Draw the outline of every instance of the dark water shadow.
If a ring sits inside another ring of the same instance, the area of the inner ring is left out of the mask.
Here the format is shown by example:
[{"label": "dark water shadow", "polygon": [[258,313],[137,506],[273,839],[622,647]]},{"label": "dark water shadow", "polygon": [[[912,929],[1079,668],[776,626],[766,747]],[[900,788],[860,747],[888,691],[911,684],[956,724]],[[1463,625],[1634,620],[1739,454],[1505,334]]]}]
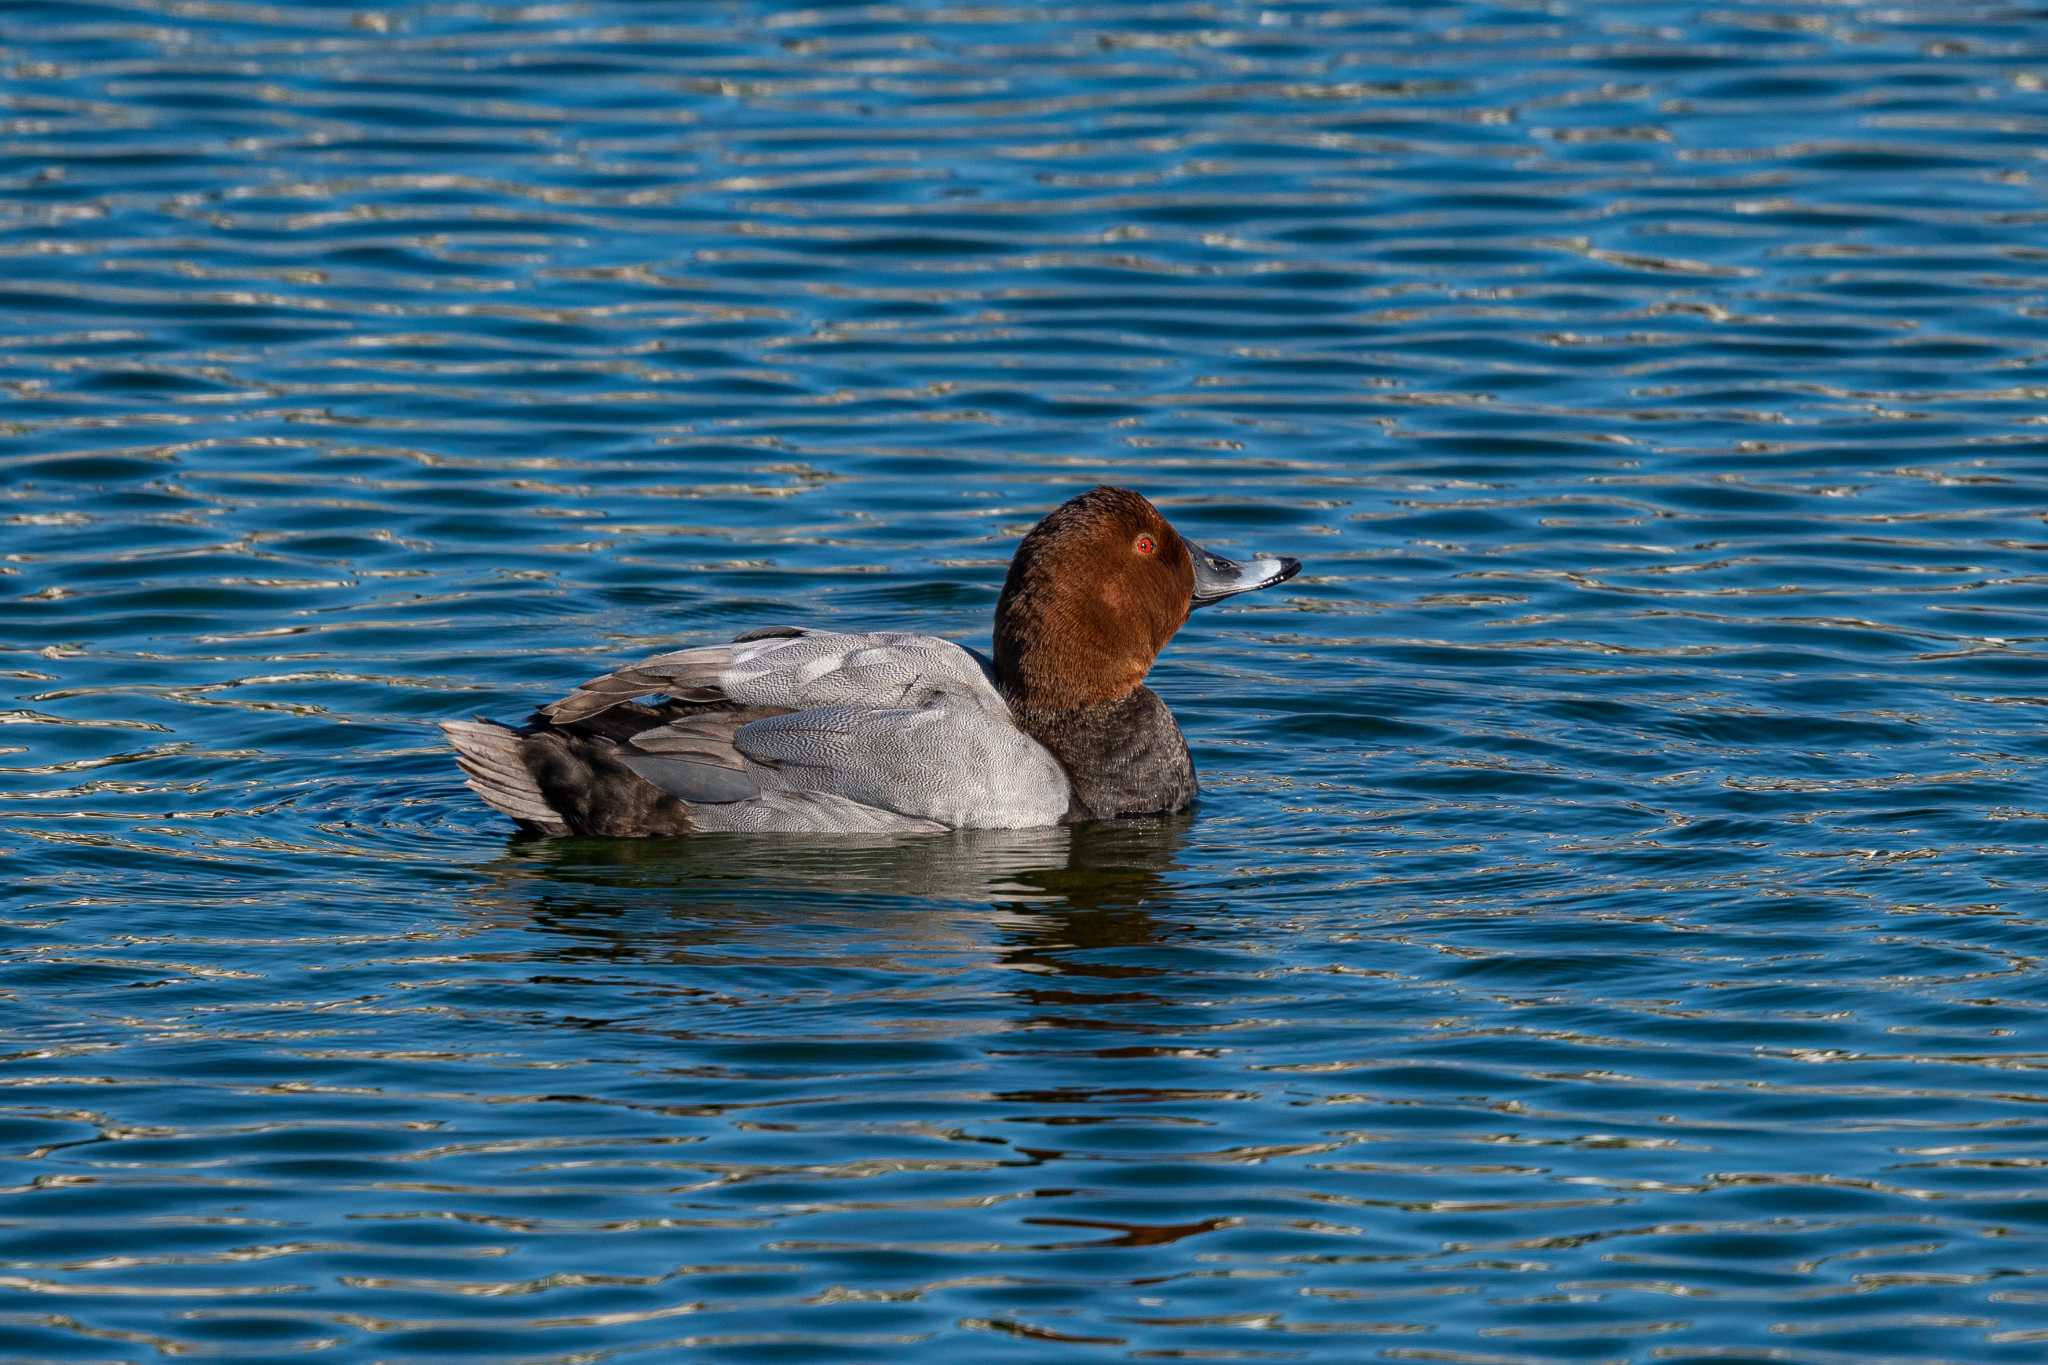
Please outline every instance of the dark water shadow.
[{"label": "dark water shadow", "polygon": [[1184,816],[1043,829],[958,831],[936,836],[838,836],[718,835],[676,840],[515,840],[485,871],[502,885],[531,883],[543,898],[552,893],[604,887],[642,891],[666,887],[682,905],[745,887],[844,894],[853,900],[879,895],[907,901],[1001,904],[1056,902],[1080,908],[1136,904],[1168,893],[1166,880],[1194,817]]},{"label": "dark water shadow", "polygon": [[1174,879],[1192,816],[1075,827],[909,837],[720,836],[668,841],[512,841],[502,856],[478,868],[483,879],[468,898],[472,912],[499,925],[524,924],[557,940],[545,953],[567,958],[691,956],[739,947],[813,953],[828,934],[837,957],[949,946],[985,954],[1036,952],[1059,946],[1156,942],[1158,927],[1148,910],[1176,899]]}]

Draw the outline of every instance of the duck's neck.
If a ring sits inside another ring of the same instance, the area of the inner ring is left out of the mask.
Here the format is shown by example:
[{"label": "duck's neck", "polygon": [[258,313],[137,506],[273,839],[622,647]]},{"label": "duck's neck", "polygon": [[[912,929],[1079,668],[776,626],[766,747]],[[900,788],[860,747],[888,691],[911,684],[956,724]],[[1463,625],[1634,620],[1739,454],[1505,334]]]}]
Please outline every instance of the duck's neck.
[{"label": "duck's neck", "polygon": [[1048,706],[1004,682],[1003,692],[1019,725],[1053,754],[1067,773],[1074,794],[1067,821],[1174,812],[1188,807],[1197,791],[1196,777],[1186,743],[1169,709],[1157,695],[1142,684],[1120,698],[1076,706]]}]

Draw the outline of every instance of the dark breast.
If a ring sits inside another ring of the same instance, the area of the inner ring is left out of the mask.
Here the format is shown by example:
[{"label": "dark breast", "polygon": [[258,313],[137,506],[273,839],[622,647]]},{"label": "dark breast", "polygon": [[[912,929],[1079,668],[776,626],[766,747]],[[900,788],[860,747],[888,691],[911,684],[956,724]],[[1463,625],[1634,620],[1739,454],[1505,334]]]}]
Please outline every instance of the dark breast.
[{"label": "dark breast", "polygon": [[1150,689],[1141,686],[1120,702],[1044,717],[1036,726],[1025,718],[1026,728],[1056,756],[1066,771],[1074,792],[1067,822],[1179,811],[1191,804],[1198,787],[1187,745],[1168,707]]}]

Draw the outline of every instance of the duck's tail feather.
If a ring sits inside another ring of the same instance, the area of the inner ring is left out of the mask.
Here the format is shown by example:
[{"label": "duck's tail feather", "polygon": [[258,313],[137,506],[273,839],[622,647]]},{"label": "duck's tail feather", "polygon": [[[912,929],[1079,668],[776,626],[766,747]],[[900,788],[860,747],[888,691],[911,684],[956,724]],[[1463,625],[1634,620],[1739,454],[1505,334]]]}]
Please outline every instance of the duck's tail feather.
[{"label": "duck's tail feather", "polygon": [[565,819],[549,804],[527,766],[521,750],[521,735],[511,728],[489,721],[450,721],[441,726],[457,752],[457,763],[468,778],[467,786],[491,806],[534,832],[559,836],[571,832]]}]

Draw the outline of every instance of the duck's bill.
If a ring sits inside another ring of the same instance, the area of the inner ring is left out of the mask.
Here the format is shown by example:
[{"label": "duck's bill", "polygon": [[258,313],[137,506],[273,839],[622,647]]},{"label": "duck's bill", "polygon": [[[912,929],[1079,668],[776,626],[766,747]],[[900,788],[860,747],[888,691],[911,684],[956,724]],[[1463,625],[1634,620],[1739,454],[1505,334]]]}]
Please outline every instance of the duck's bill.
[{"label": "duck's bill", "polygon": [[1274,585],[1292,578],[1300,571],[1301,563],[1292,557],[1256,557],[1240,562],[1204,549],[1193,542],[1187,542],[1193,562],[1195,578],[1192,606],[1200,607],[1237,595]]}]

